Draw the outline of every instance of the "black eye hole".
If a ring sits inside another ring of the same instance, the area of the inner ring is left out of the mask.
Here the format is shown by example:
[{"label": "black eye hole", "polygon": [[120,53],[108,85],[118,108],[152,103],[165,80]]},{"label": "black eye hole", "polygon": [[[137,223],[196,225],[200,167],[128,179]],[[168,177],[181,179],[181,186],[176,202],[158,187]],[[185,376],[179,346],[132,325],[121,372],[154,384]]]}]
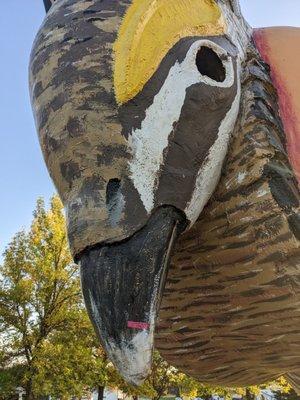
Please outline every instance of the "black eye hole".
[{"label": "black eye hole", "polygon": [[121,219],[122,214],[124,205],[124,201],[121,190],[121,180],[117,179],[112,179],[108,182],[106,192],[106,202],[108,215],[108,219],[112,227],[116,227]]},{"label": "black eye hole", "polygon": [[114,207],[118,197],[121,187],[121,181],[118,179],[112,179],[108,182],[106,190],[106,203],[109,208],[113,208]]},{"label": "black eye hole", "polygon": [[218,82],[224,82],[226,76],[226,72],[222,60],[210,47],[202,46],[198,52],[196,58],[196,63],[198,70],[201,74],[206,76]]}]

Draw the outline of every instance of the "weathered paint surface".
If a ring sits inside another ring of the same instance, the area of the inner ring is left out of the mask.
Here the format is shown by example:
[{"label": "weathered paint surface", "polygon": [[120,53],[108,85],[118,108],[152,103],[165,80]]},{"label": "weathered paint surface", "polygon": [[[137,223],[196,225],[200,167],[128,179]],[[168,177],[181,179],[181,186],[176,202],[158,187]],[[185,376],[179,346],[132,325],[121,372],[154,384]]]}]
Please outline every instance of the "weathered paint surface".
[{"label": "weathered paint surface", "polygon": [[234,100],[229,111],[227,113],[220,125],[217,138],[208,153],[204,164],[199,171],[195,184],[195,188],[190,201],[185,211],[188,219],[192,225],[195,223],[203,209],[212,195],[219,181],[224,160],[228,150],[228,147],[232,132],[233,132],[240,107],[240,95],[241,93],[240,82],[238,82],[237,87],[238,89]]},{"label": "weathered paint surface", "polygon": [[[122,193],[115,198],[121,200],[114,206],[107,198],[107,187],[110,181],[122,181],[127,168],[127,163],[130,156],[127,142],[121,134],[122,128],[118,118],[118,111],[113,88],[113,47],[122,18],[131,1],[90,1],[62,0],[53,4],[38,34],[33,47],[31,62],[31,92],[34,111],[41,144],[46,163],[66,208],[69,239],[74,256],[87,247],[109,238],[121,239],[129,234],[130,229],[115,223],[115,217],[111,211],[117,209],[122,218],[126,204]],[[143,226],[146,214],[134,186],[129,196],[136,205],[135,211],[138,218],[134,231]]]},{"label": "weathered paint surface", "polygon": [[151,368],[155,326],[161,297],[165,282],[169,256],[176,239],[185,227],[185,220],[181,213],[171,207],[159,208],[150,218],[148,224],[127,241],[112,245],[99,245],[84,253],[80,259],[81,275],[83,292],[88,312],[94,324],[95,329],[111,359],[128,382],[138,385],[146,378]]},{"label": "weathered paint surface", "polygon": [[[129,137],[129,143],[134,157],[130,162],[130,176],[139,193],[146,210],[150,213],[156,205],[171,204],[185,211],[185,203],[191,199],[190,187],[196,187],[197,172],[204,167],[194,161],[196,157],[202,161],[214,142],[223,119],[228,115],[231,122],[231,129],[227,129],[224,146],[225,150],[236,119],[239,107],[238,103],[233,114],[229,113],[239,88],[236,60],[228,56],[229,46],[224,40],[223,47],[218,46],[213,39],[210,40],[197,40],[192,43],[183,61],[175,63],[171,68],[152,104],[146,110],[145,117],[140,128],[132,131]],[[199,49],[204,46],[211,48],[225,58],[224,64],[225,78],[223,82],[218,82],[200,74],[195,62]],[[210,133],[207,129],[207,120],[201,107],[201,103],[206,100],[206,96],[214,96],[214,127],[210,126]],[[220,173],[226,150],[223,155],[219,153],[212,160],[211,168],[216,174]],[[187,215],[189,219],[195,221],[201,210],[197,213],[190,211]],[[202,112],[192,118],[185,112],[192,113],[196,107]],[[198,92],[198,100],[193,108],[190,95],[194,100]],[[180,195],[178,181],[182,180],[180,189],[187,199]],[[173,187],[175,196],[171,198],[169,193]],[[157,118],[158,114],[163,114],[165,118]],[[207,191],[210,181],[208,185],[204,185],[203,189]],[[179,144],[174,147],[173,142]],[[159,183],[156,191],[157,179]],[[190,149],[191,142],[194,148]],[[166,194],[165,188],[169,188]],[[174,171],[170,168],[172,164]]]},{"label": "weathered paint surface", "polygon": [[280,111],[281,117],[284,124],[285,132],[287,139],[287,148],[290,160],[300,185],[300,70],[299,66],[300,58],[300,28],[284,27],[270,28],[256,29],[254,32],[254,38],[257,46],[263,58],[271,67],[271,75],[278,92]]},{"label": "weathered paint surface", "polygon": [[116,98],[119,103],[124,103],[136,96],[141,90],[154,73],[165,56],[181,38],[192,36],[206,36],[221,35],[226,32],[226,27],[217,3],[213,0],[172,0],[172,4],[167,0],[133,0],[124,18],[114,47],[115,51],[115,74],[114,78]]},{"label": "weathered paint surface", "polygon": [[[159,57],[150,68],[151,76],[135,97],[120,106],[114,89],[115,75],[115,46],[123,36],[118,32],[126,27],[129,9],[137,10],[142,3],[110,1],[62,0],[53,4],[36,38],[31,57],[31,91],[37,126],[43,151],[48,168],[66,208],[69,238],[74,257],[91,246],[104,242],[116,242],[131,236],[146,224],[152,211],[165,204],[174,206],[183,212],[189,208],[189,216],[194,222],[202,208],[190,206],[194,195],[199,171],[207,164],[209,151],[217,139],[222,122],[226,116],[231,120],[221,152],[209,159],[218,178],[232,128],[236,118],[236,111],[227,116],[239,89],[239,72],[240,56],[234,44],[225,36],[182,36],[191,32],[179,30],[177,43],[171,49],[174,39],[163,50],[161,63]],[[197,66],[200,49],[207,46],[211,49],[225,73],[224,82],[219,82],[208,76],[202,75]],[[214,22],[219,26],[220,10],[216,2],[201,2],[198,11],[203,11],[202,22],[206,27]],[[138,39],[140,26],[134,22],[132,26],[137,41],[135,45],[146,55],[149,38]],[[212,192],[218,180],[206,180],[206,185],[200,188],[207,192]],[[167,38],[165,29],[153,42],[158,46]],[[226,26],[231,26],[235,20],[231,13],[226,14]],[[184,14],[190,1],[180,1],[180,8]],[[157,15],[152,12],[147,17],[154,15],[147,27],[154,27]],[[135,69],[137,74],[142,70],[140,61],[136,60]],[[159,8],[160,12],[167,12],[163,1]],[[208,197],[202,196],[203,207]],[[152,10],[153,4],[147,0],[147,4]],[[199,27],[199,33],[208,31]]]},{"label": "weathered paint surface", "polygon": [[[278,109],[278,97],[269,74],[269,67],[261,59],[251,41],[251,30],[243,18],[237,0],[198,1],[199,9],[187,18],[186,9],[197,3],[190,0],[177,2],[125,0],[61,0],[53,4],[35,42],[31,60],[31,95],[42,147],[47,165],[66,207],[71,248],[81,267],[82,285],[86,304],[96,331],[111,358],[128,381],[139,384],[150,368],[157,314],[161,300],[160,322],[157,328],[157,346],[171,363],[203,381],[229,386],[257,384],[287,372],[294,385],[298,383],[300,331],[300,252],[299,190],[287,156],[284,131]],[[179,238],[168,277],[168,261],[177,235],[189,224],[191,228]],[[176,9],[181,16],[179,26],[169,24],[177,19]],[[203,26],[195,26],[194,16],[199,15]],[[218,36],[206,36],[213,30]],[[227,159],[221,174],[225,155]]]},{"label": "weathered paint surface", "polygon": [[262,62],[255,49],[249,49],[248,58],[243,66],[241,111],[219,184],[211,199],[192,229],[180,237],[172,259],[162,303],[156,335],[156,345],[169,362],[203,382],[227,386],[241,386],[267,382],[288,371],[297,371],[300,361],[299,345],[300,341],[300,244],[299,191],[285,151],[285,136],[279,115],[277,94],[272,84],[268,66]]}]

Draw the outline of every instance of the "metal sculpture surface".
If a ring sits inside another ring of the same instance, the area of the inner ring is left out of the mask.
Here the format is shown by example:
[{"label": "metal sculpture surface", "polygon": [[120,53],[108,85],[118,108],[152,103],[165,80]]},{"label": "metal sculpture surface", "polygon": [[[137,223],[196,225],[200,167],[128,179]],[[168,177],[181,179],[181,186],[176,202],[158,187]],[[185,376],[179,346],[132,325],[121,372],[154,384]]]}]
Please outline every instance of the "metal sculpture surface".
[{"label": "metal sculpture surface", "polygon": [[30,69],[30,83],[33,107],[42,148],[48,168],[65,206],[71,250],[81,269],[82,287],[87,308],[96,331],[110,358],[129,382],[140,383],[146,376],[150,367],[154,341],[163,356],[175,366],[204,382],[229,386],[258,384],[285,374],[297,389],[300,379],[300,269],[299,164],[300,98],[296,88],[300,81],[299,67],[292,67],[295,56],[299,62],[300,33],[298,29],[282,28],[253,31],[242,17],[238,0],[45,0],[47,15],[33,46]]}]

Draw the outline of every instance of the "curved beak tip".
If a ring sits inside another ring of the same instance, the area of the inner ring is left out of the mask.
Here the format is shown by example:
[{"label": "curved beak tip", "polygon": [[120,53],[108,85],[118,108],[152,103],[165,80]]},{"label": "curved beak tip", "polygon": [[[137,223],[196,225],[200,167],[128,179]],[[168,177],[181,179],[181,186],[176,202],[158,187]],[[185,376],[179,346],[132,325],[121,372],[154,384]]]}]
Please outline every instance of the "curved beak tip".
[{"label": "curved beak tip", "polygon": [[86,251],[80,257],[80,263],[82,290],[89,315],[98,336],[110,359],[126,381],[136,386],[140,385],[148,375],[151,368],[154,339],[155,324],[158,313],[168,269],[169,258],[176,239],[185,225],[185,220],[180,212],[171,207],[165,207],[157,210],[151,217],[146,226],[126,241],[110,244],[102,244]]},{"label": "curved beak tip", "polygon": [[129,343],[123,342],[118,346],[111,344],[109,345],[110,349],[109,353],[113,362],[124,379],[129,383],[135,386],[140,386],[150,373],[152,361],[153,339],[153,334],[146,331],[141,331],[135,335]]}]

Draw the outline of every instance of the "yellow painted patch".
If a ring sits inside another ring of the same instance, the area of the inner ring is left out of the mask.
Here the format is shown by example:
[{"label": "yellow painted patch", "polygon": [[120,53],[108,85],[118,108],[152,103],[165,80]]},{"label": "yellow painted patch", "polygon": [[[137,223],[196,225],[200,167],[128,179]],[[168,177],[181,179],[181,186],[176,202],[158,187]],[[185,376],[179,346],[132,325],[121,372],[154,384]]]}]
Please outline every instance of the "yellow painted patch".
[{"label": "yellow painted patch", "polygon": [[133,0],[125,16],[120,28],[118,38],[114,45],[115,55],[115,62],[114,81],[116,98],[119,104],[124,103],[136,96],[155,72],[167,52],[183,37],[196,36],[219,35],[225,33],[225,24],[218,6],[214,0]]}]

